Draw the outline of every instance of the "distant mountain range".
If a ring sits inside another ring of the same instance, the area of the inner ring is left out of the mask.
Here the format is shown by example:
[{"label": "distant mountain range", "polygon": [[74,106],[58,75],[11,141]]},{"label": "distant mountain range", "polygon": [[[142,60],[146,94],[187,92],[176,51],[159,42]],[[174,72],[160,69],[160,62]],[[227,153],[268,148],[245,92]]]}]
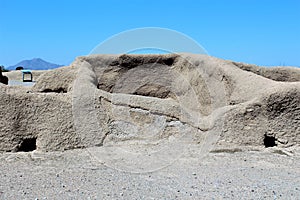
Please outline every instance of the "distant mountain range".
[{"label": "distant mountain range", "polygon": [[52,63],[45,61],[40,58],[33,58],[35,59],[28,60],[24,60],[20,62],[15,65],[11,66],[6,69],[11,70],[15,70],[17,66],[18,67],[20,66],[23,67],[24,69],[37,70],[45,70],[57,68],[65,65],[60,65]]}]

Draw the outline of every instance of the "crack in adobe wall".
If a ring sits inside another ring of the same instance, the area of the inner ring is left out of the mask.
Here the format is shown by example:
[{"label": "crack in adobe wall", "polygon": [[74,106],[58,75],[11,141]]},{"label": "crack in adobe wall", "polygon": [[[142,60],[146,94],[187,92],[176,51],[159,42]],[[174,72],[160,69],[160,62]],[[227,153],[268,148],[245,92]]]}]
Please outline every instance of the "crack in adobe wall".
[{"label": "crack in adobe wall", "polygon": [[186,124],[198,130],[204,131],[208,131],[209,129],[198,126],[193,124],[193,122],[190,122],[187,120],[182,119],[180,116],[173,115],[169,113],[165,113],[157,110],[156,111],[152,111],[151,108],[146,108],[142,106],[130,105],[132,104],[126,103],[115,103],[109,99],[105,97],[101,96],[99,98],[101,105],[101,101],[105,100],[106,101],[113,105],[118,106],[128,107],[134,109],[140,109],[148,112],[151,114],[159,116],[163,116],[168,117],[172,119],[174,119],[181,122],[182,124]]}]

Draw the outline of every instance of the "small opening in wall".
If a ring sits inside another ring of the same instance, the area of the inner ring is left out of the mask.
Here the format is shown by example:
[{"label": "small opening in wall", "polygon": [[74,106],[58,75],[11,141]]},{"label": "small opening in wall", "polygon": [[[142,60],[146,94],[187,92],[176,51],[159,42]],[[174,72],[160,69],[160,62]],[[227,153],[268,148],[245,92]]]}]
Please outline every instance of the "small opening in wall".
[{"label": "small opening in wall", "polygon": [[20,145],[20,146],[17,151],[20,152],[20,151],[24,152],[28,152],[36,150],[36,138],[26,138],[24,139],[23,139]]},{"label": "small opening in wall", "polygon": [[269,136],[265,134],[264,137],[264,141],[263,139],[264,143],[264,145],[267,149],[267,147],[272,147],[277,146],[276,142],[276,138],[273,136]]}]

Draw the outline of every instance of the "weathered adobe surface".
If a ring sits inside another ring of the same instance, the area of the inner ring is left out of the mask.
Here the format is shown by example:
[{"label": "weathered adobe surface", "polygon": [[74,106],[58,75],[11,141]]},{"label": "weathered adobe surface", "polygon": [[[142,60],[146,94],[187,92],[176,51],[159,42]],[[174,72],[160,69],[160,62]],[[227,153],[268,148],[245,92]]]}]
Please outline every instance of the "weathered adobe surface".
[{"label": "weathered adobe surface", "polygon": [[44,151],[61,150],[73,148],[112,144],[123,142],[142,141],[151,144],[170,139],[172,137],[179,140],[187,134],[193,134],[196,143],[204,142],[202,135],[211,135],[215,139],[214,143],[225,146],[235,145],[240,146],[275,146],[284,147],[300,145],[300,84],[299,80],[300,72],[299,68],[266,69],[219,59],[205,55],[183,54],[170,54],[166,55],[94,55],[77,58],[70,66],[52,70],[41,75],[32,88],[12,87],[0,84],[1,99],[0,106],[2,121],[0,125],[0,151],[18,151],[24,147],[24,141],[31,139],[36,140],[36,148]]},{"label": "weathered adobe surface", "polygon": [[299,68],[291,67],[287,66],[283,67],[261,67],[254,65],[237,62],[232,62],[233,64],[242,69],[256,74],[276,81],[289,82],[299,82],[300,80],[300,75]]}]

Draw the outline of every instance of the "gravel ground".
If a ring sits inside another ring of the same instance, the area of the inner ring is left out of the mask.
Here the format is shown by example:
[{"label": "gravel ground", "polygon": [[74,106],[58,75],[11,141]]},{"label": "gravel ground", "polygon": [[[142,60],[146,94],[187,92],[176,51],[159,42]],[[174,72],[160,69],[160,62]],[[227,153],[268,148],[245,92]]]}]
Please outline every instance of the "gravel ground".
[{"label": "gravel ground", "polygon": [[91,154],[95,149],[91,148],[58,152],[51,152],[45,153],[36,151],[27,153],[23,152],[15,153],[0,153],[0,199],[300,199],[300,150],[288,155],[282,154],[282,151],[268,149],[260,151],[244,151],[232,153],[210,153],[203,158],[191,150],[184,154],[170,166],[153,172],[143,173],[133,173],[116,170],[112,165],[107,166],[96,159]]}]

